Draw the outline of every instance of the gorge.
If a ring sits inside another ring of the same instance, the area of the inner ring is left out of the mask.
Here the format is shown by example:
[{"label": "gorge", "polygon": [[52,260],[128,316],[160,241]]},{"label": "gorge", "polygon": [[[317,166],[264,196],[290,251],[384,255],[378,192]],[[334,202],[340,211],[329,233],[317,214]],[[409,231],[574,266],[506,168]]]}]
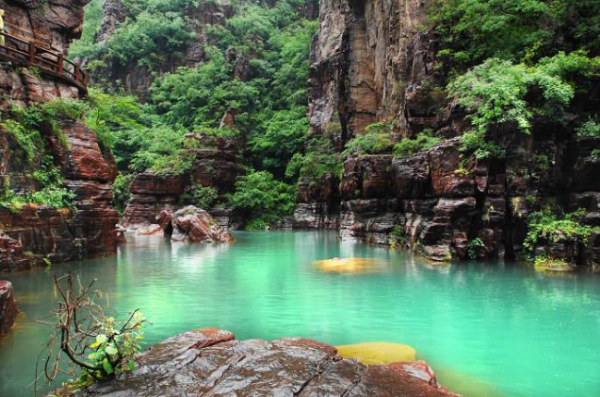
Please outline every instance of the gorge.
[{"label": "gorge", "polygon": [[[543,312],[533,290],[553,299],[550,305],[584,329],[583,341],[593,340],[598,331],[586,318],[595,316],[600,287],[595,273],[600,263],[600,53],[600,3],[565,0],[447,0],[213,0],[0,0],[5,27],[0,46],[0,278],[12,281],[0,285],[0,333],[18,339],[20,323],[30,324],[31,298],[27,280],[42,284],[41,272],[77,268],[84,277],[97,273],[81,264],[122,272],[121,263],[142,279],[142,271],[124,254],[153,263],[153,255],[176,268],[178,260],[211,261],[201,255],[225,257],[236,267],[244,254],[264,279],[282,281],[268,256],[264,270],[254,259],[261,248],[275,256],[269,237],[304,255],[284,263],[302,274],[313,261],[357,257],[351,251],[389,258],[394,264],[383,272],[333,275],[308,272],[309,278],[365,291],[364,319],[399,332],[372,332],[361,323],[365,337],[408,343],[409,328],[394,323],[414,322],[425,336],[414,339],[420,352],[431,332],[416,312],[401,319],[402,305],[391,304],[396,312],[368,305],[385,305],[370,288],[390,280],[414,280],[406,289],[424,288],[433,298],[449,279],[457,287],[463,274],[473,290],[502,301],[495,288],[513,288],[529,310]],[[218,309],[193,324],[171,326],[152,337],[151,342],[206,325],[231,330],[241,337],[272,340],[287,336],[320,337],[293,318],[277,329],[285,334],[253,329],[253,318],[239,332],[234,321],[215,324],[230,307],[217,303]],[[589,378],[596,354],[578,345],[574,348],[586,361],[581,382],[548,382],[540,372],[533,377],[545,394],[568,390],[591,396],[600,386]],[[448,344],[468,342],[456,333],[481,324],[469,317],[469,298],[439,293],[464,325],[449,320]],[[246,282],[247,268],[239,279],[224,283],[212,274],[204,292],[198,279],[193,287],[202,299],[220,299],[216,289],[261,288],[262,282]],[[511,379],[492,380],[499,366],[486,363],[473,371],[507,395],[538,395],[530,382],[520,383],[521,391],[507,386]],[[324,342],[340,346],[342,339],[318,318],[314,321],[327,329]],[[293,276],[288,287],[295,298],[307,300],[304,289]],[[509,324],[522,308],[513,302],[499,317]],[[288,307],[273,304],[271,313],[260,311],[259,321],[268,321]],[[330,303],[342,313],[335,315],[340,333],[345,332],[342,303]],[[427,350],[425,357],[452,367],[452,360]],[[565,332],[563,325],[550,324],[547,341]],[[165,274],[166,280],[148,279],[177,291],[178,283]],[[478,333],[478,349],[489,349],[490,341]],[[301,306],[298,317],[310,322],[309,307]],[[193,311],[192,299],[184,294],[181,306]],[[421,285],[429,272],[440,272],[429,285]],[[438,306],[416,305],[444,317]],[[124,273],[121,281],[135,291],[136,285]],[[532,341],[514,330],[519,345]],[[503,328],[483,308],[485,320]],[[324,242],[306,246],[304,241],[323,237]],[[126,295],[110,279],[108,289]],[[389,285],[388,303],[398,299]],[[13,394],[23,381],[2,391]],[[456,360],[478,359],[460,352]],[[124,304],[117,303],[119,315],[127,313]],[[476,283],[477,276],[486,277],[485,287]],[[201,269],[187,265],[190,276]],[[390,324],[381,321],[380,316],[391,316]],[[307,252],[315,246],[320,257]],[[170,299],[162,290],[156,298]]]}]

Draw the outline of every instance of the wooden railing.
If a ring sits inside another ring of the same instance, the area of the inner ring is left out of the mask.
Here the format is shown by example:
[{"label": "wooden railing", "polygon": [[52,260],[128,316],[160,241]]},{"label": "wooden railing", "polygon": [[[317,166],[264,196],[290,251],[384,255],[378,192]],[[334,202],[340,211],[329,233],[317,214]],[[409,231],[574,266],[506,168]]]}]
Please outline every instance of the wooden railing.
[{"label": "wooden railing", "polygon": [[0,35],[4,39],[4,43],[0,43],[0,58],[28,66],[34,66],[44,72],[60,78],[85,90],[89,81],[89,76],[81,69],[81,65],[72,62],[65,58],[64,54],[38,45],[34,40],[28,40],[0,31]]}]

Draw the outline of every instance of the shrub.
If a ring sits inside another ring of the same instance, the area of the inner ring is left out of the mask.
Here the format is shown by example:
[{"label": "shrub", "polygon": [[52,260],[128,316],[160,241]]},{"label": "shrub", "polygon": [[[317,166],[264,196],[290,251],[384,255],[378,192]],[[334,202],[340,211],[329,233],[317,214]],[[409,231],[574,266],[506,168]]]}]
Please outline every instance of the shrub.
[{"label": "shrub", "polygon": [[408,246],[408,239],[407,239],[404,227],[397,225],[392,228],[389,238],[389,244],[391,249],[395,249],[402,248]]},{"label": "shrub", "polygon": [[600,139],[600,124],[592,120],[588,120],[579,127],[576,131],[578,136],[582,138],[596,139]]},{"label": "shrub", "polygon": [[193,205],[197,207],[205,210],[209,210],[216,203],[219,196],[217,189],[211,186],[204,186],[200,183],[192,185],[186,188],[184,200],[186,198],[191,201]]},{"label": "shrub", "polygon": [[[38,358],[45,364],[38,368],[43,368],[44,374],[48,381],[54,381],[60,370],[63,355],[71,364],[71,373],[80,370],[80,378],[73,381],[66,387],[71,392],[79,391],[96,381],[104,380],[135,368],[134,356],[141,348],[140,343],[143,339],[144,327],[147,322],[138,310],[132,311],[126,321],[120,323],[105,314],[104,309],[95,299],[105,297],[101,291],[92,291],[93,282],[84,287],[79,279],[68,273],[61,277],[54,277],[54,286],[60,301],[56,310],[52,312],[53,322],[44,322],[54,327],[47,348],[47,356]],[[38,374],[36,365],[36,380]]]},{"label": "shrub", "polygon": [[327,174],[332,174],[337,176],[341,174],[343,163],[340,154],[336,152],[331,140],[328,136],[318,135],[313,135],[308,141],[305,154],[296,153],[289,162],[286,169],[286,176],[289,178],[297,177],[306,179],[312,182],[320,180]]},{"label": "shrub", "polygon": [[478,255],[479,250],[485,248],[485,244],[484,243],[480,238],[476,238],[474,239],[469,241],[468,246],[468,257],[471,259],[477,259],[477,253]]},{"label": "shrub", "polygon": [[134,178],[134,175],[127,175],[119,173],[112,186],[113,196],[113,205],[116,210],[122,215],[124,211],[125,207],[131,196],[130,185]]},{"label": "shrub", "polygon": [[367,126],[365,134],[356,136],[348,142],[346,143],[346,147],[343,153],[343,156],[366,154],[371,154],[388,153],[392,151],[393,145],[390,134],[390,128],[385,124],[381,123],[378,123]]},{"label": "shrub", "polygon": [[571,264],[564,259],[560,259],[546,256],[540,256],[535,258],[534,263],[535,268],[552,270],[553,269],[558,270],[562,270],[570,268]]},{"label": "shrub", "polygon": [[240,177],[236,185],[236,189],[229,202],[233,208],[246,214],[251,221],[255,221],[260,220],[267,224],[272,224],[284,216],[289,215],[293,212],[295,203],[295,192],[293,187],[289,185],[274,179],[273,175],[265,171],[259,171]]},{"label": "shrub", "polygon": [[548,208],[541,211],[533,212],[528,219],[528,231],[523,246],[533,259],[535,255],[535,250],[537,245],[541,243],[552,243],[562,239],[566,239],[575,244],[580,244],[587,245],[589,236],[593,229],[591,226],[581,224],[579,219],[586,212],[582,209],[572,213],[566,214],[554,209]]},{"label": "shrub", "polygon": [[441,142],[442,139],[433,135],[433,131],[431,129],[427,129],[422,132],[418,134],[415,139],[405,139],[395,145],[393,151],[395,158],[401,158],[408,157],[420,151],[428,149]]}]

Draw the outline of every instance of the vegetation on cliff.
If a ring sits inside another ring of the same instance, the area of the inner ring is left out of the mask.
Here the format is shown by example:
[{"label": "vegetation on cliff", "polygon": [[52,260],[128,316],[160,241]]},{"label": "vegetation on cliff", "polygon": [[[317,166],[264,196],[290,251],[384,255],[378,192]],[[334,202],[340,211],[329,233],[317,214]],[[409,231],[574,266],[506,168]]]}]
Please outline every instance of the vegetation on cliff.
[{"label": "vegetation on cliff", "polygon": [[[91,111],[87,113],[86,121],[106,146],[112,149],[120,171],[125,174],[146,171],[164,174],[185,174],[193,165],[192,147],[187,147],[183,136],[191,131],[229,139],[233,138],[229,130],[218,129],[223,115],[234,108],[236,136],[245,142],[242,153],[249,166],[249,175],[237,185],[239,190],[230,196],[199,189],[186,193],[200,204],[213,204],[231,197],[226,204],[245,211],[252,206],[254,215],[268,223],[289,212],[295,200],[290,188],[297,176],[296,172],[285,173],[292,156],[303,151],[307,139],[308,123],[306,112],[310,42],[318,24],[299,16],[304,0],[286,0],[275,3],[259,2],[227,5],[234,11],[222,24],[206,25],[201,28],[207,44],[202,49],[205,60],[196,66],[181,67],[170,73],[158,73],[149,89],[146,104],[122,92],[119,82],[106,82],[103,78],[107,62],[116,67],[147,66],[153,68],[168,60],[173,63],[181,62],[187,48],[195,37],[196,24],[201,23],[194,17],[202,5],[199,1],[183,0],[172,2],[155,0],[144,2],[123,1],[125,18],[107,40],[95,45],[87,33],[74,49],[74,54],[86,58],[100,85],[90,91]],[[273,202],[256,207],[252,202],[242,203],[240,199],[246,196],[247,179],[259,176],[262,182],[268,182],[267,191],[284,192]],[[86,7],[86,28],[97,33],[100,29],[99,1],[94,1]],[[120,188],[117,201],[122,202],[127,193]]]}]

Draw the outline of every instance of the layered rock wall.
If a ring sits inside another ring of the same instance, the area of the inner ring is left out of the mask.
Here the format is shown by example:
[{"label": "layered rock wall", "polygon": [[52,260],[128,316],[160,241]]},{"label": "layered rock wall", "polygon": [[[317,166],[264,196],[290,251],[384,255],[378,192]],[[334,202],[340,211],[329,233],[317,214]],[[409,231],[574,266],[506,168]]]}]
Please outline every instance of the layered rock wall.
[{"label": "layered rock wall", "polygon": [[[73,208],[59,209],[34,205],[27,205],[19,210],[0,207],[0,270],[18,270],[40,262],[45,258],[55,261],[64,261],[116,252],[117,237],[115,227],[119,216],[111,206],[112,196],[111,185],[116,175],[116,167],[110,151],[103,149],[94,132],[77,121],[58,117],[54,122],[61,132],[62,137],[58,136],[51,126],[41,123],[38,128],[42,141],[36,143],[35,154],[47,153],[64,180],[65,187],[74,193]],[[83,7],[88,1],[66,1],[30,2],[0,2],[0,7],[6,11],[5,19],[9,33],[16,35],[24,35],[28,32],[35,37],[36,43],[64,53],[68,52],[68,42],[80,36],[83,17]],[[49,102],[59,99],[79,99],[83,93],[68,82],[32,69],[17,67],[9,62],[0,62],[0,110],[5,119],[13,106],[22,107]],[[42,155],[33,159],[22,147],[17,136],[7,128],[0,126],[0,179],[3,189],[9,189],[14,195],[24,195],[38,190],[42,187],[36,174],[44,165]]]},{"label": "layered rock wall", "polygon": [[[243,149],[243,139],[231,139],[217,138],[199,133],[185,135],[185,144],[187,148],[187,154],[193,158],[191,170],[182,175],[160,175],[149,173],[138,174],[132,182],[130,188],[132,195],[124,212],[123,221],[124,226],[137,228],[141,225],[156,224],[158,215],[164,210],[173,211],[188,204],[194,204],[190,198],[191,190],[199,186],[215,188],[222,199],[225,194],[233,192],[237,178],[245,173],[244,162],[241,153]],[[206,208],[215,218],[218,224],[226,228],[236,228],[241,222],[230,209],[220,207],[216,208]]]},{"label": "layered rock wall", "polygon": [[[395,158],[390,154],[353,156],[346,158],[338,190],[331,181],[331,176],[320,181],[301,182],[294,225],[301,227],[323,227],[322,219],[332,219],[340,229],[341,236],[387,245],[390,240],[415,249],[427,257],[436,260],[468,257],[469,242],[482,241],[470,252],[480,259],[499,258],[515,259],[523,257],[523,241],[527,232],[527,217],[541,200],[554,200],[568,212],[581,208],[586,209],[585,222],[593,226],[600,226],[598,202],[600,162],[593,158],[592,151],[600,147],[597,140],[576,137],[574,130],[536,119],[531,136],[508,131],[505,141],[510,142],[505,160],[477,161],[460,152],[458,137],[468,130],[462,110],[446,100],[441,87],[443,78],[436,73],[435,39],[426,16],[426,2],[415,0],[390,1],[384,0],[322,0],[319,31],[313,43],[309,84],[309,103],[311,133],[330,137],[340,152],[351,138],[365,132],[365,127],[376,122],[383,122],[391,126],[391,139],[395,141],[413,137],[428,127],[445,142],[406,158]],[[588,247],[572,246],[560,239],[549,246],[540,247],[541,253],[582,263],[597,264],[600,250],[598,233],[593,232]],[[587,98],[587,103],[578,107],[597,103],[597,98]]]}]

